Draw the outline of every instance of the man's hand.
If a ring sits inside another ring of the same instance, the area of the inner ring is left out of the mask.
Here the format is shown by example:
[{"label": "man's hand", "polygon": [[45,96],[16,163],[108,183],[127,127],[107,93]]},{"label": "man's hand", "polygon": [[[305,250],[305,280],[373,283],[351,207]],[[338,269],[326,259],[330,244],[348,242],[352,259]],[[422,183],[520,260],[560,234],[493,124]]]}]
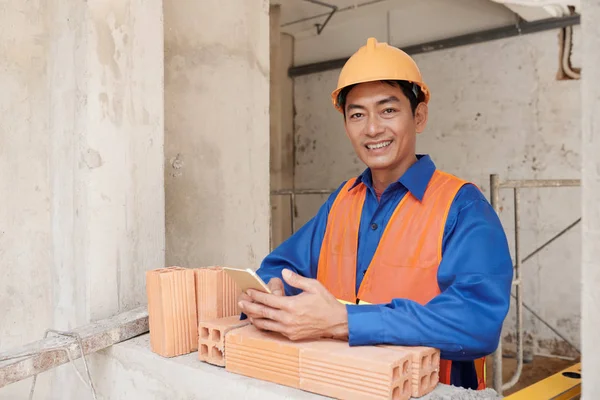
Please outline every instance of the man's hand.
[{"label": "man's hand", "polygon": [[[278,278],[272,278],[267,285],[273,295],[280,296],[284,296],[285,294],[283,282]],[[253,299],[244,292],[242,292],[238,298],[238,302],[253,302]]]},{"label": "man's hand", "polygon": [[342,304],[316,280],[302,277],[288,270],[284,270],[282,275],[285,281],[291,286],[301,289],[302,293],[296,296],[279,296],[252,290],[247,291],[250,301],[240,300],[240,308],[257,328],[280,333],[292,340],[313,339],[325,337],[330,338],[346,339],[348,334],[347,317],[346,307]]}]

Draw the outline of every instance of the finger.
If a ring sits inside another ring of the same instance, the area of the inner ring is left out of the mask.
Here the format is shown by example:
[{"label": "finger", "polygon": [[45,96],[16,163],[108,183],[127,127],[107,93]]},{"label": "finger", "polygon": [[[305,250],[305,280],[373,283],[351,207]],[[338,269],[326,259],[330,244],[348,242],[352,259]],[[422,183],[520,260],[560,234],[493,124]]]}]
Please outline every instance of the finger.
[{"label": "finger", "polygon": [[280,310],[269,307],[259,303],[254,303],[242,302],[240,306],[243,312],[247,315],[252,315],[252,318],[263,318],[272,320],[277,321],[283,321],[286,316],[285,312]]},{"label": "finger", "polygon": [[287,309],[291,300],[287,297],[283,296],[279,296],[251,289],[249,288],[248,293],[253,302],[261,303],[269,307],[277,309]]},{"label": "finger", "polygon": [[252,298],[247,294],[247,293],[243,292],[239,295],[238,299],[238,303],[240,301],[253,302]]},{"label": "finger", "polygon": [[282,273],[282,277],[289,285],[307,292],[314,292],[316,288],[315,287],[316,283],[319,283],[316,280],[300,276],[300,275],[293,272],[291,270],[285,269]]},{"label": "finger", "polygon": [[277,278],[273,278],[269,281],[268,286],[271,291],[273,295],[282,296],[284,295],[284,287],[283,282],[281,279]]},{"label": "finger", "polygon": [[263,316],[255,313],[256,309],[248,306],[254,304],[253,301],[239,301],[238,304],[239,309],[241,313],[245,314],[247,318],[251,320],[253,318],[260,318]]},{"label": "finger", "polygon": [[263,330],[281,333],[281,334],[285,334],[288,330],[287,326],[279,322],[267,319],[262,319],[258,318],[253,320],[253,325],[258,328]]}]

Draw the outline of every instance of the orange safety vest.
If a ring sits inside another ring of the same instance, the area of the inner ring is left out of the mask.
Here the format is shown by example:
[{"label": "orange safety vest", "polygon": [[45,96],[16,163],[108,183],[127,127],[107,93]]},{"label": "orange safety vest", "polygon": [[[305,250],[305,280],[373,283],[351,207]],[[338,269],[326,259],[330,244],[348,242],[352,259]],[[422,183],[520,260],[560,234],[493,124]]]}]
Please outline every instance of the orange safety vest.
[{"label": "orange safety vest", "polygon": [[[363,183],[350,190],[356,179],[350,179],[339,192],[330,210],[319,259],[317,278],[339,301],[355,304],[386,304],[397,298],[406,298],[424,305],[440,293],[437,277],[438,267],[442,257],[442,243],[447,215],[457,192],[467,182],[449,174],[436,170],[431,179],[421,202],[410,194],[405,195],[394,211],[384,231],[372,260],[356,295],[356,267],[359,227],[367,188]],[[451,361],[441,359],[439,372],[440,382],[451,385]],[[485,357],[475,360],[479,390],[485,389]]]}]

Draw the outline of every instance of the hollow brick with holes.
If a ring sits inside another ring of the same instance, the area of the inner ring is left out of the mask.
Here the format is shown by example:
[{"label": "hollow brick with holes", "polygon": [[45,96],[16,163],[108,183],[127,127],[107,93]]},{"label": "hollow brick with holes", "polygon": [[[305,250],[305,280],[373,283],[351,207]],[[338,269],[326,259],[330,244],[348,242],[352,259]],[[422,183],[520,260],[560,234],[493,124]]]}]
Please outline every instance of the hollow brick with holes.
[{"label": "hollow brick with holes", "polygon": [[350,347],[346,342],[330,340],[308,341],[291,341],[278,334],[261,331],[250,325],[229,332],[225,338],[225,349],[226,369],[231,372],[304,390],[325,396],[349,399],[383,399],[406,400],[410,398],[412,392],[411,377],[411,354],[372,346]]},{"label": "hollow brick with holes", "polygon": [[413,368],[412,381],[413,391],[412,396],[418,398],[433,391],[439,382],[439,374],[440,354],[439,350],[426,347],[411,347],[407,348],[412,352],[412,362]]},{"label": "hollow brick with holes", "polygon": [[380,346],[381,347],[401,352],[408,352],[411,356],[411,371],[412,393],[412,397],[417,398],[421,397],[433,391],[439,382],[440,352],[438,349],[427,347],[417,346],[413,347],[397,346],[386,346]]},{"label": "hollow brick with holes", "polygon": [[198,356],[199,360],[218,366],[225,366],[225,338],[228,332],[234,329],[249,325],[249,320],[241,320],[239,315],[222,318],[217,318],[207,321],[203,321],[199,323],[198,349],[199,347]]},{"label": "hollow brick with holes", "polygon": [[412,358],[410,353],[372,346],[360,346],[352,347],[346,342],[331,340],[322,340],[300,349],[300,389],[334,398],[374,400],[381,399],[406,400],[410,399],[412,392],[411,380],[412,376],[411,366]]}]

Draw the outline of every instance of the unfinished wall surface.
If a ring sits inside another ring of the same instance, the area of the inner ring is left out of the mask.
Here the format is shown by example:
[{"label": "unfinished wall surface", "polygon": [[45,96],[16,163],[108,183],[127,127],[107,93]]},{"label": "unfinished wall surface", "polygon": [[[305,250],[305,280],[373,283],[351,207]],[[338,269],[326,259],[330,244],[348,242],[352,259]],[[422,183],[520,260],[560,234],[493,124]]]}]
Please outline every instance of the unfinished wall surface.
[{"label": "unfinished wall surface", "polygon": [[[270,13],[270,60],[271,66],[270,85],[270,192],[276,191],[289,190],[293,188],[294,159],[293,140],[293,79],[288,76],[288,70],[293,64],[293,47],[294,39],[291,35],[280,32],[280,18],[281,6],[271,6]],[[271,249],[276,247],[291,234],[292,225],[291,220],[290,196],[283,194],[273,194],[271,198]]]},{"label": "unfinished wall surface", "polygon": [[[52,324],[52,269],[51,188],[52,183],[47,171],[51,139],[48,134],[48,124],[47,111],[40,115],[39,110],[48,110],[49,101],[46,90],[47,77],[46,70],[47,61],[46,56],[50,45],[47,35],[47,25],[43,14],[47,7],[43,1],[18,2],[15,7],[5,8],[0,14],[0,111],[0,191],[3,200],[0,209],[0,268],[2,275],[0,282],[0,352],[41,336],[46,328]],[[0,398],[9,398],[28,387],[16,384],[11,388],[0,389]]]},{"label": "unfinished wall surface", "polygon": [[256,268],[269,249],[269,2],[262,0],[224,2],[215,0],[183,3],[173,0],[166,0],[164,4],[165,32],[165,154],[167,263],[190,267],[227,264]]},{"label": "unfinished wall surface", "polygon": [[[144,270],[164,266],[163,82],[162,9],[160,1],[139,0],[126,2],[112,1],[13,2],[0,13],[0,69],[7,72],[0,77],[0,189],[4,200],[0,213],[0,254],[3,277],[0,281],[0,306],[3,312],[0,330],[0,351],[39,339],[47,328],[68,330],[84,323],[109,316],[145,303]],[[42,398],[76,398],[81,385],[70,365],[39,377],[35,396]],[[28,381],[0,389],[0,398],[28,398]]]},{"label": "unfinished wall surface", "polygon": [[600,0],[583,0],[582,31],[583,35],[582,58],[583,79],[582,84],[582,182],[583,186],[582,199],[583,212],[582,275],[582,312],[583,378],[582,393],[584,399],[594,399],[600,391],[600,345],[597,339],[600,322],[600,297],[598,290],[600,283],[600,225],[600,162],[598,156],[600,152],[600,76],[598,72],[600,68],[600,26],[597,22],[600,18]]},{"label": "unfinished wall surface", "polygon": [[[489,198],[489,175],[496,173],[503,179],[580,178],[580,81],[557,81],[558,61],[558,31],[546,32],[419,55],[415,57],[432,92],[428,128],[418,139],[417,151],[429,153],[438,167],[476,183]],[[343,181],[361,172],[365,167],[356,156],[344,132],[342,116],[331,107],[330,93],[336,86],[339,70],[295,78],[296,152],[295,188],[335,189]],[[577,228],[570,231],[523,265],[525,303],[560,331],[570,341],[579,345],[580,300],[578,295],[580,280],[580,234]],[[580,217],[580,188],[525,189],[521,196],[521,257],[525,256]],[[535,345],[539,352],[573,356],[575,352],[527,311],[524,316],[526,332],[535,336]],[[504,189],[501,193],[501,217],[514,254],[514,225],[512,192]],[[298,200],[298,227],[314,215],[327,196],[301,196]],[[579,67],[579,49],[580,31],[576,26],[573,65]],[[514,316],[512,312],[507,320],[505,335],[514,335]]]}]

